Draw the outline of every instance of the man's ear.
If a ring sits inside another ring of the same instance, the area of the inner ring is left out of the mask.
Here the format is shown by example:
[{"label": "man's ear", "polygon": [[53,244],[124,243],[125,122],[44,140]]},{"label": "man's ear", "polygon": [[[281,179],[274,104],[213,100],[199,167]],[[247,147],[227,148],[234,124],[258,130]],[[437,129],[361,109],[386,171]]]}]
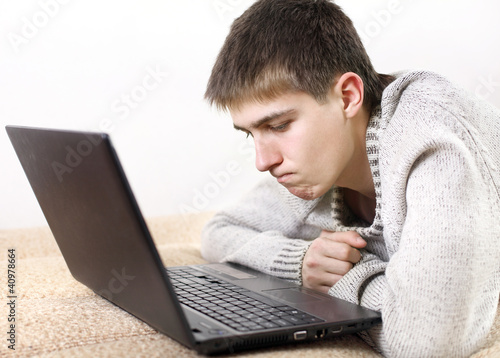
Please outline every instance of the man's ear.
[{"label": "man's ear", "polygon": [[340,96],[343,102],[343,109],[345,114],[347,118],[353,118],[359,112],[363,105],[364,95],[364,85],[362,80],[359,75],[352,72],[347,72],[342,75],[337,81],[335,85],[335,93]]}]

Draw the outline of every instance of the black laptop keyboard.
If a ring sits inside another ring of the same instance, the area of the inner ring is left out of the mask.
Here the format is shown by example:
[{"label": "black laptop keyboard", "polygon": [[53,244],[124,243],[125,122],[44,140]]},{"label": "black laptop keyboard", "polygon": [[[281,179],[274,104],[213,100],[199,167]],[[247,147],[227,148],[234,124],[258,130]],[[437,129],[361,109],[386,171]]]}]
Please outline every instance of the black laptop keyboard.
[{"label": "black laptop keyboard", "polygon": [[221,280],[196,270],[188,268],[180,269],[166,269],[179,300],[183,304],[231,327],[241,332],[245,332],[259,330],[323,322],[323,320],[289,306],[280,303],[272,304],[270,300],[254,298],[255,294],[248,290]]}]

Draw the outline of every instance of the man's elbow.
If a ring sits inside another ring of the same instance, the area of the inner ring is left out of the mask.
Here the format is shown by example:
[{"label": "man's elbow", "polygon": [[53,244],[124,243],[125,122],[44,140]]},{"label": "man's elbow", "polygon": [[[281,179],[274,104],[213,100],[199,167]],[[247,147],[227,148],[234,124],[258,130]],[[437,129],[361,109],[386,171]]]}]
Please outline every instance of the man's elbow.
[{"label": "man's elbow", "polygon": [[[453,322],[449,322],[448,327],[444,327],[441,331],[429,327],[432,334],[419,333],[416,329],[407,335],[390,332],[384,329],[385,342],[380,344],[379,349],[383,352],[384,356],[389,358],[396,357],[452,357],[456,358],[463,357],[469,357],[483,347],[486,341],[490,328],[485,326],[477,327],[473,330],[467,330]],[[387,339],[392,336],[394,339]]]}]

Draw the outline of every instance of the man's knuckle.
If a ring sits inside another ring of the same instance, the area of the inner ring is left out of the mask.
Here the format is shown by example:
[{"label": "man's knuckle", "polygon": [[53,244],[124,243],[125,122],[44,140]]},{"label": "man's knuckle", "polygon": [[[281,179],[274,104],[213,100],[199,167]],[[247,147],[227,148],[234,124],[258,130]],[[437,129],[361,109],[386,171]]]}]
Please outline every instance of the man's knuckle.
[{"label": "man's knuckle", "polygon": [[342,275],[344,275],[348,273],[353,266],[352,264],[348,262],[344,262],[343,264],[342,271]]},{"label": "man's knuckle", "polygon": [[303,281],[309,283],[307,284],[311,284],[311,278],[312,278],[310,274],[304,272],[302,275],[302,277]]},{"label": "man's knuckle", "polygon": [[339,259],[343,260],[347,260],[347,259],[349,256],[350,252],[350,248],[346,246],[342,245],[337,250],[338,255]]},{"label": "man's knuckle", "polygon": [[318,239],[315,240],[311,243],[310,248],[314,250],[321,248],[322,244],[322,240]]},{"label": "man's knuckle", "polygon": [[318,266],[318,262],[316,260],[309,258],[311,259],[304,260],[304,265],[306,268],[313,269],[317,267]]}]

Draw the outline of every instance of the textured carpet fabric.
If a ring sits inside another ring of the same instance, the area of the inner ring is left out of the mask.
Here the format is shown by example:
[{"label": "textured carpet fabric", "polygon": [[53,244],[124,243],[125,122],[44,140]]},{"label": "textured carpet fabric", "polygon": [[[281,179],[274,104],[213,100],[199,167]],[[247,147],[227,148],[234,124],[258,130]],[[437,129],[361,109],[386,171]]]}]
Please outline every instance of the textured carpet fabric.
[{"label": "textured carpet fabric", "polygon": [[[0,313],[0,356],[17,357],[199,357],[195,353],[153,329],[141,321],[97,296],[90,290],[75,280],[69,272],[49,229],[40,228],[0,231],[0,290],[2,298]],[[211,213],[196,214],[148,219],[148,225],[165,265],[170,266],[205,263],[200,254],[200,232],[205,222],[211,217]],[[290,345],[276,348],[240,353],[238,357],[270,357],[275,358],[316,357],[381,357],[356,336],[343,336],[331,340],[308,344]],[[9,248],[15,249],[16,264],[15,350],[9,349],[8,334],[9,327],[8,316],[10,312],[7,273]],[[500,357],[500,318],[498,314],[494,326],[483,349],[472,357]]]}]

